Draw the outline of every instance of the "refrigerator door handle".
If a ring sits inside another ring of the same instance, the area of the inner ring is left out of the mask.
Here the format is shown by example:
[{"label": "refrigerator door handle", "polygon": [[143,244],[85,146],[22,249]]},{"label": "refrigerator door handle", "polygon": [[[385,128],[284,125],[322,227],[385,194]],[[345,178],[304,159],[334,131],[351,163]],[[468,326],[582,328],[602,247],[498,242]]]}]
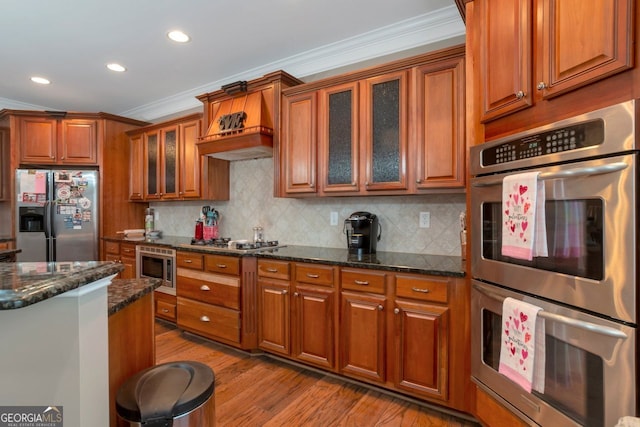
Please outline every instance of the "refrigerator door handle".
[{"label": "refrigerator door handle", "polygon": [[55,201],[50,201],[49,204],[48,221],[50,221],[51,233],[51,238],[55,239],[56,237],[56,230],[55,226],[54,215],[56,211],[56,206],[57,202]]},{"label": "refrigerator door handle", "polygon": [[49,239],[51,236],[51,229],[50,231],[51,225],[50,205],[50,201],[45,201],[44,206],[44,213],[45,217],[44,222],[44,233],[46,238]]}]

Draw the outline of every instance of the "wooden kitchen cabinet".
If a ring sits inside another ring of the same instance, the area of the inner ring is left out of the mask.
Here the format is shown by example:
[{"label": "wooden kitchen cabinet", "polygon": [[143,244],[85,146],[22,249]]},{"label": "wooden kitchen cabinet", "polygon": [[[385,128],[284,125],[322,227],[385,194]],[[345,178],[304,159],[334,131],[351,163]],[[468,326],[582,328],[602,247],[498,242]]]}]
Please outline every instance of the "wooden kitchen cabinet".
[{"label": "wooden kitchen cabinet", "polygon": [[465,142],[465,106],[464,45],[289,88],[284,91],[283,107],[284,129],[282,142],[284,154],[281,160],[280,197],[328,196],[360,196],[428,193],[433,190],[452,189],[459,191],[464,188]]},{"label": "wooden kitchen cabinet", "polygon": [[10,133],[8,128],[0,128],[0,201],[4,201],[8,199],[12,193],[9,188],[10,184],[10,174],[12,170],[10,166]]},{"label": "wooden kitchen cabinet", "polygon": [[161,201],[197,199],[216,200],[229,200],[229,166],[228,162],[199,155],[196,143],[201,131],[201,115],[199,113],[145,127],[128,133],[130,146],[131,170],[129,200],[134,201]]},{"label": "wooden kitchen cabinet", "polygon": [[633,0],[569,0],[560,2],[553,0],[475,0],[474,5],[478,19],[472,26],[478,31],[479,68],[478,72],[481,121],[486,122],[510,114],[539,102],[592,83],[633,67]]},{"label": "wooden kitchen cabinet", "polygon": [[395,373],[394,384],[397,389],[428,398],[440,399],[444,401],[448,400],[449,372],[449,322],[448,291],[451,281],[447,278],[427,278],[398,275],[396,279],[396,295],[394,311],[394,321]]},{"label": "wooden kitchen cabinet", "polygon": [[41,117],[22,117],[19,121],[19,132],[18,139],[20,146],[20,164],[47,165],[97,165],[97,152],[98,124],[96,120],[47,118]]},{"label": "wooden kitchen cabinet", "polygon": [[381,384],[386,383],[387,334],[386,330],[387,318],[386,273],[377,271],[349,269],[343,268],[341,272],[341,288],[340,351],[340,372],[345,375],[369,382]]},{"label": "wooden kitchen cabinet", "polygon": [[137,277],[136,260],[136,243],[125,242],[105,241],[104,246],[105,260],[124,264],[124,269],[116,277],[120,279],[133,279]]},{"label": "wooden kitchen cabinet", "polygon": [[335,279],[337,269],[331,266],[297,263],[292,265],[286,262],[267,260],[258,260],[259,286],[259,348],[327,370],[335,370],[336,350],[336,336],[335,327],[337,320]]},{"label": "wooden kitchen cabinet", "polygon": [[462,56],[412,68],[414,105],[415,117],[413,121],[415,133],[411,139],[411,151],[417,155],[408,159],[410,171],[415,171],[415,176],[411,177],[417,192],[434,188],[465,188],[465,87],[464,56]]},{"label": "wooden kitchen cabinet", "polygon": [[311,92],[284,98],[283,105],[283,131],[281,135],[282,145],[282,162],[284,166],[281,168],[286,194],[296,194],[315,193],[317,189],[316,183],[317,147],[317,97],[315,92]]},{"label": "wooden kitchen cabinet", "polygon": [[251,311],[256,309],[245,303],[244,293],[248,293],[252,299],[256,295],[249,292],[251,283],[243,293],[243,273],[242,266],[254,262],[253,271],[248,271],[249,278],[255,276],[255,258],[244,257],[245,263],[236,257],[177,251],[177,275],[176,295],[177,325],[183,329],[233,346],[247,349],[255,347],[255,343],[246,336],[246,332],[250,332],[256,326],[247,320],[247,316],[255,316]]},{"label": "wooden kitchen cabinet", "polygon": [[177,318],[177,300],[175,295],[173,295],[158,291],[154,291],[154,312],[156,317],[175,323]]}]

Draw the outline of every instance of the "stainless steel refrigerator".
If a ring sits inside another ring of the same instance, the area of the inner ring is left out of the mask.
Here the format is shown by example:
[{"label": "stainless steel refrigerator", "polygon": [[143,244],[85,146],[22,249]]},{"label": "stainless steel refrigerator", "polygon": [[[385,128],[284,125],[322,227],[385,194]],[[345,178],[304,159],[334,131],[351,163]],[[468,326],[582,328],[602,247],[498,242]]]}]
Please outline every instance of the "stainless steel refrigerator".
[{"label": "stainless steel refrigerator", "polygon": [[16,169],[17,220],[16,241],[17,247],[23,251],[17,255],[17,262],[85,261],[98,260],[98,172],[94,170],[52,170]]}]

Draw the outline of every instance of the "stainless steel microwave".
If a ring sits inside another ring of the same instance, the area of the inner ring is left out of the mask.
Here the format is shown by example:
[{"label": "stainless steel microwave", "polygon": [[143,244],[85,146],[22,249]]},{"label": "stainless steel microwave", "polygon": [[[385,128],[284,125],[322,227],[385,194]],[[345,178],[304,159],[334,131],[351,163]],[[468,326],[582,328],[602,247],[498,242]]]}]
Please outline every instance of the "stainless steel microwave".
[{"label": "stainless steel microwave", "polygon": [[136,245],[136,264],[137,278],[153,278],[162,280],[162,285],[155,290],[174,295],[176,294],[175,284],[176,268],[176,254],[174,249],[157,246]]}]

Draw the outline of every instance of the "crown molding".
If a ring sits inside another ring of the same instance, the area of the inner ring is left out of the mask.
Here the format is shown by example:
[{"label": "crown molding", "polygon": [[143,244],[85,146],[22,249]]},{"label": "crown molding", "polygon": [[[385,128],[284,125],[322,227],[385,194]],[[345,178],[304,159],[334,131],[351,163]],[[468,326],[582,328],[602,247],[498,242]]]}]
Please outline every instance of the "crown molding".
[{"label": "crown molding", "polygon": [[4,109],[23,110],[32,110],[36,111],[41,110],[57,110],[53,108],[22,102],[6,98],[0,97],[0,110]]},{"label": "crown molding", "polygon": [[462,36],[465,34],[465,27],[457,7],[453,5],[425,14],[421,15],[353,37],[292,56],[215,81],[117,114],[146,121],[151,121],[203,106],[195,97],[202,94],[220,89],[224,84],[241,80],[251,80],[262,76],[275,70],[284,70],[293,75],[300,78],[368,60]]}]

